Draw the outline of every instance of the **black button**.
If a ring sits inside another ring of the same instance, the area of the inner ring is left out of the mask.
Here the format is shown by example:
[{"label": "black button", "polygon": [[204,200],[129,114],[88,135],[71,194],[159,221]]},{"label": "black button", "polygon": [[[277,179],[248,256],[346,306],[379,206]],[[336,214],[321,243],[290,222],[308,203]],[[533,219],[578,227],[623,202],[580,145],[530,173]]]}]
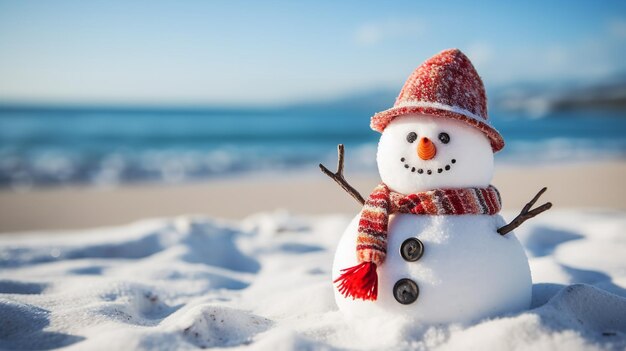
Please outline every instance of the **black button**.
[{"label": "black button", "polygon": [[415,238],[409,238],[402,243],[400,249],[400,253],[403,259],[407,261],[412,262],[419,260],[422,256],[424,252],[424,245],[419,239]]},{"label": "black button", "polygon": [[416,301],[419,295],[419,289],[416,283],[410,279],[404,278],[396,282],[393,289],[393,293],[396,300],[400,303],[405,305],[410,304]]}]

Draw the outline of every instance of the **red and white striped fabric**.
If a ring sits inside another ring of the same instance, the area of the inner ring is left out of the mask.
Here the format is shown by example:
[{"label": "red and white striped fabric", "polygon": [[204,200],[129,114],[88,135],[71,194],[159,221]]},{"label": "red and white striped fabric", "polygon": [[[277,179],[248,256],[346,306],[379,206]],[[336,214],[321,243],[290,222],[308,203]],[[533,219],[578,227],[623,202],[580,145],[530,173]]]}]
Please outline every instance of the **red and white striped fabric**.
[{"label": "red and white striped fabric", "polygon": [[359,265],[342,270],[342,275],[334,281],[338,283],[338,289],[344,296],[367,300],[377,300],[377,279],[376,268],[384,262],[386,255],[389,214],[394,213],[408,213],[418,215],[450,215],[477,214],[493,215],[498,213],[501,208],[501,199],[499,193],[495,187],[491,186],[483,188],[439,189],[407,195],[391,192],[385,184],[380,184],[375,189],[364,204],[359,223],[356,250]]}]

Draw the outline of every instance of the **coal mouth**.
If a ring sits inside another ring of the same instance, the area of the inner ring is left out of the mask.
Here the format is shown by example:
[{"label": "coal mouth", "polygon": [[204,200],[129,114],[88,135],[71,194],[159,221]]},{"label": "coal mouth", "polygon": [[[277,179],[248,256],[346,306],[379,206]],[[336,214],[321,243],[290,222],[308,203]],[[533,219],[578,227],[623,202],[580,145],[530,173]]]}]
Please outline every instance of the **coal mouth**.
[{"label": "coal mouth", "polygon": [[413,173],[420,175],[426,174],[427,175],[431,175],[437,173],[442,173],[445,171],[449,171],[452,169],[452,165],[456,163],[456,159],[451,159],[449,163],[448,163],[443,167],[434,169],[422,167],[415,167],[406,162],[406,157],[401,157],[400,161],[404,166],[404,168]]}]

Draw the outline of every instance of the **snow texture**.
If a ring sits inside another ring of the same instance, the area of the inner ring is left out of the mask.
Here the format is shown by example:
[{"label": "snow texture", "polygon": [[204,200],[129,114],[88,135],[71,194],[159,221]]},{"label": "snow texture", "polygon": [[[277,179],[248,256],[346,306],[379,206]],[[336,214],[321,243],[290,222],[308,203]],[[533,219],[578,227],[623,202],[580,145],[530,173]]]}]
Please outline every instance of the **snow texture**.
[{"label": "snow texture", "polygon": [[350,319],[337,310],[331,280],[331,266],[336,246],[350,219],[344,216],[298,217],[282,212],[255,215],[237,224],[196,217],[147,220],[126,226],[62,233],[33,233],[0,236],[0,349],[25,350],[61,348],[86,350],[137,349],[165,350],[178,349],[326,350],[343,349],[366,350],[447,350],[452,349],[515,350],[623,350],[626,346],[626,217],[623,212],[604,212],[588,210],[557,211],[553,210],[524,224],[516,233],[529,256],[534,283],[531,309],[464,324],[407,324],[400,320]]}]

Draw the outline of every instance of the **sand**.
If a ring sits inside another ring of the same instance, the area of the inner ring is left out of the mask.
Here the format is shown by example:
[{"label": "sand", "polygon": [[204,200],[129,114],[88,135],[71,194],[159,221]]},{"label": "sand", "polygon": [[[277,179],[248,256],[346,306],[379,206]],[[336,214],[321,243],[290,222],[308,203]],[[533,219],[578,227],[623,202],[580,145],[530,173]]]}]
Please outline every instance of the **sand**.
[{"label": "sand", "polygon": [[[0,190],[0,232],[84,228],[108,225],[118,225],[145,218],[194,214],[201,214],[217,218],[240,219],[257,212],[284,209],[296,214],[353,214],[360,210],[358,204],[339,187],[314,168],[309,173],[287,174],[279,176],[242,177],[207,181],[201,183],[174,185],[129,185],[113,188],[73,187],[38,189],[21,192],[10,190]],[[504,210],[517,211],[544,185],[550,189],[541,200],[552,201],[556,209],[563,208],[587,208],[626,209],[626,161],[614,161],[535,167],[498,167],[493,183],[502,193]],[[376,175],[362,176],[351,174],[348,168],[345,176],[364,196],[380,181]]]}]

